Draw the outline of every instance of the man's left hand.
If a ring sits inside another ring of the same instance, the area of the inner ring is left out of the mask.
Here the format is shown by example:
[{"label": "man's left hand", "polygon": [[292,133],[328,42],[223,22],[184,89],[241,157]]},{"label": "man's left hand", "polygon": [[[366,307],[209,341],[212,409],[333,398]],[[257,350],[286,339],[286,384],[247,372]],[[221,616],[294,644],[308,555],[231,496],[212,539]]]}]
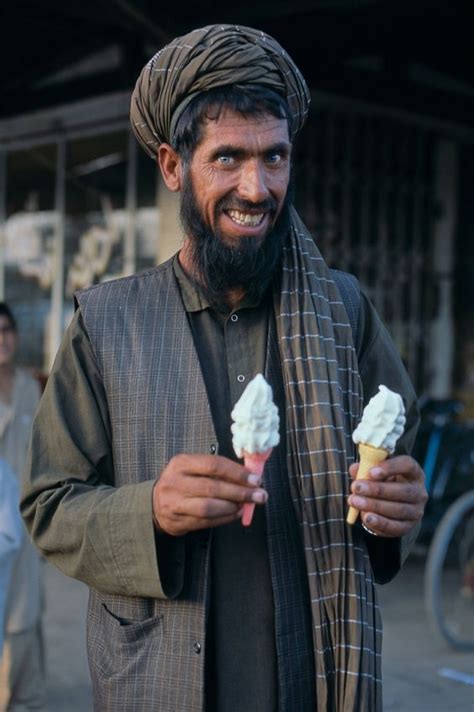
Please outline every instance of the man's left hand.
[{"label": "man's left hand", "polygon": [[[348,499],[349,505],[356,507],[360,512],[361,518],[366,527],[375,534],[385,537],[400,537],[405,535],[416,525],[423,515],[424,507],[428,497],[425,486],[425,478],[423,470],[413,458],[408,456],[397,456],[386,460],[371,469],[366,480],[354,480],[351,485],[351,494]],[[354,463],[349,469],[350,475],[355,479],[358,469],[358,464]]]}]

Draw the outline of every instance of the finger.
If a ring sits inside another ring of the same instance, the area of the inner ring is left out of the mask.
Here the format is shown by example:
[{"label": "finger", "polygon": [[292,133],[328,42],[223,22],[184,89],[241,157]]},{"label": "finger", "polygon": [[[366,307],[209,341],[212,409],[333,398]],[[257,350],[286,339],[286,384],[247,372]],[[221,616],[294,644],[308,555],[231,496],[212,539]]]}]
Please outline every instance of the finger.
[{"label": "finger", "polygon": [[196,497],[187,500],[182,506],[184,515],[195,519],[204,520],[208,522],[219,519],[229,517],[236,517],[238,513],[241,509],[240,505],[234,502],[218,499],[200,498]]},{"label": "finger", "polygon": [[199,529],[218,526],[226,521],[233,521],[240,518],[242,514],[243,508],[239,505],[221,500],[214,500],[194,498],[188,501],[185,513],[183,513],[182,518],[187,520],[189,529]]},{"label": "finger", "polygon": [[400,520],[392,519],[371,513],[367,514],[363,513],[361,517],[366,527],[373,533],[381,537],[394,538],[398,538],[404,536],[410,532],[416,524],[413,520]]},{"label": "finger", "polygon": [[351,486],[351,490],[353,494],[374,499],[389,500],[400,502],[413,503],[418,503],[423,501],[423,490],[416,483],[402,481],[398,482],[394,481],[383,481],[357,480],[352,482]]},{"label": "finger", "polygon": [[403,455],[387,459],[369,470],[369,479],[374,480],[378,480],[398,477],[402,477],[411,481],[419,481],[424,482],[424,474],[422,469],[418,463],[410,456]]},{"label": "finger", "polygon": [[[393,480],[395,477],[395,475],[386,475],[384,471],[377,466],[370,470],[367,476],[373,479],[382,479]],[[360,463],[352,463],[349,467],[349,473],[352,479],[356,479],[359,471]]]},{"label": "finger", "polygon": [[255,486],[253,478],[249,481],[250,473],[240,464],[222,456],[215,455],[195,454],[191,455],[187,454],[181,454],[174,457],[171,461],[173,469],[178,469],[185,474],[196,476],[212,477],[221,479],[238,484]]},{"label": "finger", "polygon": [[165,521],[166,529],[163,525],[162,529],[174,536],[182,536],[192,531],[196,531],[213,528],[240,520],[242,515],[242,508],[236,507],[232,513],[220,516],[216,516],[209,518],[198,517],[186,514],[174,515]]},{"label": "finger", "polygon": [[364,512],[394,520],[415,522],[420,519],[423,511],[422,507],[417,503],[411,503],[378,499],[374,499],[367,497],[363,497],[356,495],[351,495],[348,500],[350,506],[356,507],[359,511]]},{"label": "finger", "polygon": [[183,492],[187,498],[194,498],[214,500],[223,500],[241,504],[245,502],[251,502],[259,504],[265,503],[268,498],[268,494],[264,489],[255,487],[250,487],[232,483],[218,478],[208,477],[204,477],[186,476],[183,485]]},{"label": "finger", "polygon": [[353,479],[356,478],[359,468],[359,463],[352,463],[349,467],[349,473],[350,475]]}]

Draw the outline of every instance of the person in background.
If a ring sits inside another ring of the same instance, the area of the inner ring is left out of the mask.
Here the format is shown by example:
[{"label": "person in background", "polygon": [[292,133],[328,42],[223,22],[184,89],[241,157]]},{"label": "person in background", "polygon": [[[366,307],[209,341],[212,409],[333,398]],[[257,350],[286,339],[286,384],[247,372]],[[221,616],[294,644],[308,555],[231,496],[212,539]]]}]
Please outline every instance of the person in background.
[{"label": "person in background", "polygon": [[0,458],[0,657],[3,650],[6,598],[9,587],[12,569],[15,557],[20,547],[24,531],[19,509],[19,489],[17,479],[6,462]]},{"label": "person in background", "polygon": [[[42,596],[41,577],[41,560],[25,531],[21,548],[14,564],[6,602],[5,639],[0,665],[0,712],[14,712],[31,709],[41,710],[44,703],[45,677],[41,622]],[[14,364],[18,340],[16,321],[8,305],[0,302],[0,457],[5,460],[20,481],[25,465],[32,420],[40,398],[40,388],[38,382],[28,373]]]}]

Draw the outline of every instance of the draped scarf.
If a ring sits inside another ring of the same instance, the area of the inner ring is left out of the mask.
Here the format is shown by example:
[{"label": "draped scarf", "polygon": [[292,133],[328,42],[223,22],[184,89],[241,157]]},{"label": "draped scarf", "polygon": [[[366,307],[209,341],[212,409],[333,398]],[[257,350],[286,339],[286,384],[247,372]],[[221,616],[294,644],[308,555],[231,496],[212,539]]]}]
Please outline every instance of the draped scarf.
[{"label": "draped scarf", "polygon": [[355,460],[355,448],[350,435],[360,419],[362,408],[362,389],[350,323],[338,289],[311,236],[293,209],[289,240],[285,250],[282,272],[280,299],[276,320],[286,399],[287,454],[290,485],[296,513],[302,529],[312,611],[317,703],[317,710],[332,712],[371,712],[382,709],[381,672],[381,624],[370,561],[360,529],[345,524],[349,486],[348,466]]},{"label": "draped scarf", "polygon": [[[362,390],[349,320],[337,287],[310,234],[292,208],[290,233],[283,260],[280,302],[276,310],[277,327],[286,399],[287,449],[289,481],[295,508],[303,537],[312,611],[317,707],[320,712],[375,712],[381,709],[381,628],[370,561],[359,527],[349,527],[345,521],[349,488],[348,467],[355,457],[351,434],[361,416]],[[233,84],[267,86],[285,97],[297,131],[303,124],[309,108],[309,92],[301,73],[282,47],[272,38],[259,30],[231,25],[210,25],[176,39],[158,52],[142,70],[132,95],[131,108],[131,126],[143,149],[155,160],[160,142],[171,143],[175,126],[185,107],[199,93],[216,87]]]}]

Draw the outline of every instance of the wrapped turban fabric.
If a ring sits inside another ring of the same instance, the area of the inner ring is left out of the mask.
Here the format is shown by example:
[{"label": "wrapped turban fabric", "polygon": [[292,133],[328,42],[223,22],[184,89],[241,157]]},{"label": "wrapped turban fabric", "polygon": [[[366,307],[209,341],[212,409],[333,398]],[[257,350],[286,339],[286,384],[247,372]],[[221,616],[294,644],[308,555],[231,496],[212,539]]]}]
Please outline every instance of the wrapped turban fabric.
[{"label": "wrapped turban fabric", "polygon": [[[335,712],[379,712],[382,708],[381,685],[381,628],[372,571],[365,540],[360,528],[346,526],[346,499],[349,493],[348,467],[356,456],[351,434],[359,420],[362,408],[362,389],[350,323],[337,286],[310,234],[292,207],[288,240],[284,248],[280,294],[275,296],[275,314],[286,399],[286,462],[292,497],[303,538],[312,610],[317,709]],[[309,93],[301,74],[291,59],[274,39],[257,30],[227,25],[203,27],[175,40],[155,55],[142,71],[133,93],[131,109],[132,126],[142,147],[155,160],[160,142],[172,143],[174,128],[185,107],[198,93],[229,84],[262,85],[285,96],[297,130],[303,125],[309,106]]]},{"label": "wrapped turban fabric", "polygon": [[212,25],[195,30],[184,36],[177,38],[158,52],[143,69],[136,83],[131,102],[131,120],[133,129],[142,147],[152,158],[156,158],[157,146],[162,142],[171,143],[178,119],[190,101],[199,93],[225,85],[240,84],[264,86],[282,95],[286,100],[294,120],[295,131],[302,127],[307,114],[310,100],[307,86],[299,70],[285,51],[274,39],[262,32],[251,28],[229,25]]}]

